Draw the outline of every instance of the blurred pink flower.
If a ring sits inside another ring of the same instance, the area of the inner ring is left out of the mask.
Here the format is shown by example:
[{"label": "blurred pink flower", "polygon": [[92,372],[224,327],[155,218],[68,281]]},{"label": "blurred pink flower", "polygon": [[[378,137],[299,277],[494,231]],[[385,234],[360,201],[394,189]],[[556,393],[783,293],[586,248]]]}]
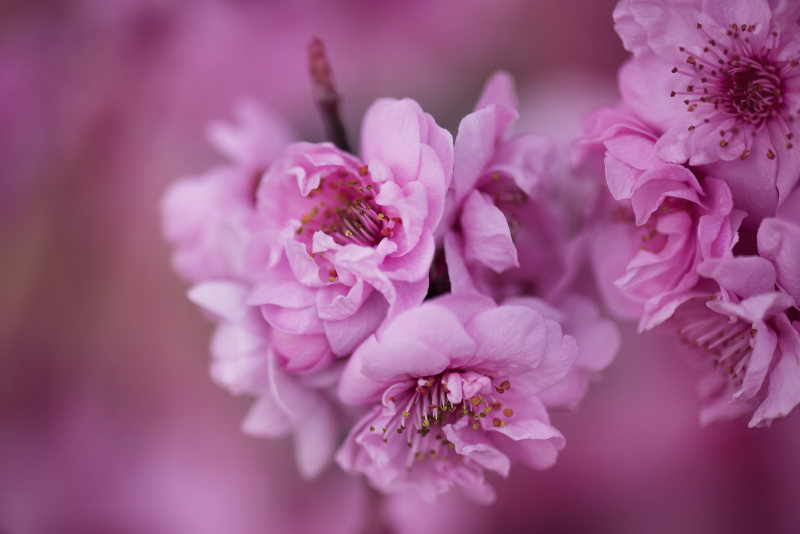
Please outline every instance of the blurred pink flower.
[{"label": "blurred pink flower", "polygon": [[605,176],[609,191],[616,203],[609,203],[610,220],[602,224],[593,243],[592,255],[598,283],[611,306],[623,316],[639,318],[640,330],[650,329],[670,317],[677,306],[692,296],[691,291],[699,279],[697,267],[702,260],[731,256],[740,217],[733,209],[731,194],[726,184],[717,178],[705,177],[701,184],[692,172],[684,166],[665,162],[657,155],[656,136],[643,123],[621,111],[613,109],[601,109],[586,121],[585,134],[576,141],[578,157],[591,153],[589,146],[592,140],[605,148]]},{"label": "blurred pink flower", "polygon": [[634,53],[634,59],[621,70],[620,82],[623,99],[646,121],[658,129],[657,153],[668,162],[709,165],[708,172],[727,181],[737,203],[757,218],[772,215],[794,187],[800,175],[800,153],[793,149],[797,115],[800,109],[800,27],[797,23],[800,9],[796,3],[756,0],[715,1],[675,0],[660,2],[649,0],[621,0],[614,13],[616,28],[626,48]]},{"label": "blurred pink flower", "polygon": [[575,360],[577,350],[573,338],[563,335],[558,323],[542,318],[533,308],[521,306],[496,306],[486,297],[449,295],[434,299],[395,318],[368,340],[354,353],[343,373],[339,387],[340,399],[349,404],[373,407],[354,427],[336,459],[346,471],[365,474],[375,487],[390,494],[413,489],[429,502],[456,486],[476,501],[491,502],[495,493],[484,478],[483,468],[508,476],[511,460],[520,460],[537,469],[551,466],[565,441],[561,434],[549,424],[549,417],[539,394],[566,376]]},{"label": "blurred pink flower", "polygon": [[162,199],[162,216],[164,236],[174,245],[173,266],[181,275],[194,282],[216,278],[251,278],[253,274],[245,265],[247,247],[258,227],[254,192],[260,176],[290,141],[293,136],[290,129],[280,118],[248,101],[236,109],[237,124],[229,124],[222,122],[212,123],[208,130],[208,135],[214,147],[230,159],[231,163],[215,167],[198,177],[186,177],[171,184]]},{"label": "blurred pink flower", "polygon": [[[337,444],[341,416],[336,409],[333,391],[342,367],[328,365],[300,375],[284,370],[286,359],[271,342],[274,333],[264,321],[256,307],[246,305],[248,291],[245,285],[223,281],[209,281],[198,284],[191,289],[189,296],[194,302],[213,315],[219,322],[211,343],[211,351],[214,359],[211,368],[211,375],[217,383],[237,395],[245,394],[258,397],[243,423],[243,430],[248,433],[271,438],[293,435],[295,439],[295,458],[299,472],[306,478],[316,477],[329,465]],[[295,354],[293,359],[302,359],[304,354]]]}]

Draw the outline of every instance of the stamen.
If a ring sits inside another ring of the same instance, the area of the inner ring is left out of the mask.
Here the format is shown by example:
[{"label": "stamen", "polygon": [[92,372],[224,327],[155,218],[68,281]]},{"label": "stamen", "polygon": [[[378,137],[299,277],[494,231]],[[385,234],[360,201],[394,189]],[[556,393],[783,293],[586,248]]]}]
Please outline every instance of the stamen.
[{"label": "stamen", "polygon": [[697,314],[685,327],[681,328],[678,332],[685,342],[701,348],[706,352],[715,355],[711,360],[712,367],[719,367],[724,375],[731,379],[736,387],[741,386],[743,377],[746,372],[755,337],[757,333],[749,324],[736,317],[720,315],[705,308],[697,310]]},{"label": "stamen", "polygon": [[[434,428],[454,423],[465,416],[472,419],[469,425],[473,430],[480,431],[485,428],[483,422],[490,412],[497,411],[498,415],[490,419],[492,428],[502,428],[515,413],[510,406],[499,411],[502,406],[494,397],[492,390],[498,388],[504,391],[510,388],[510,380],[495,381],[493,377],[474,372],[448,371],[435,376],[419,378],[413,388],[409,388],[405,399],[398,398],[396,394],[387,400],[393,404],[388,406],[404,406],[401,410],[395,411],[385,423],[383,442],[388,443],[398,435],[406,434],[406,444],[409,450],[406,460],[406,470],[412,470],[415,463],[423,460],[451,461],[454,445],[443,438],[442,432],[431,432]],[[465,398],[463,388],[480,392]],[[447,383],[455,384],[459,391],[451,391]],[[461,398],[456,406],[451,402],[450,398]],[[374,425],[369,427],[370,432],[374,431]]]}]

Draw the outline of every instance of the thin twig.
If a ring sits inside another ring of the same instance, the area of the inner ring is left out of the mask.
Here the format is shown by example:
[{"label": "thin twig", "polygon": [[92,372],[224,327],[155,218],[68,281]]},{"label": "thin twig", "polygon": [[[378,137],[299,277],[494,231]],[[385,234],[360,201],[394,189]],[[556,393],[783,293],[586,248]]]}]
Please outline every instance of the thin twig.
[{"label": "thin twig", "polygon": [[308,45],[309,66],[314,100],[321,114],[325,127],[328,139],[342,150],[349,152],[350,148],[345,129],[339,114],[339,95],[335,87],[331,67],[326,55],[323,42],[315,37]]}]

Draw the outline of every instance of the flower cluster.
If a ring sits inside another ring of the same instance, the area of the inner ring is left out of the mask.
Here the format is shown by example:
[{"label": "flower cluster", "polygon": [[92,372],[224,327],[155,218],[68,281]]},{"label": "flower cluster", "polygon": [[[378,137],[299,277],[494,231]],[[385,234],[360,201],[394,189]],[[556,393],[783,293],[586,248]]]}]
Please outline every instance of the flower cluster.
[{"label": "flower cluster", "polygon": [[210,138],[230,163],[174,183],[163,199],[164,231],[174,248],[173,267],[193,284],[188,296],[217,322],[212,342],[212,377],[231,392],[256,397],[243,430],[267,437],[293,436],[298,470],[310,479],[334,463],[386,494],[414,495],[430,502],[453,488],[481,503],[495,499],[486,471],[507,476],[514,461],[539,469],[553,465],[566,440],[549,418],[554,409],[576,409],[593,379],[612,362],[621,342],[615,323],[603,317],[597,298],[618,318],[638,321],[639,330],[671,329],[703,369],[701,422],[750,414],[750,426],[766,426],[800,404],[800,147],[794,148],[800,102],[800,6],[780,0],[621,0],[614,13],[616,28],[632,58],[620,69],[620,103],[592,112],[571,144],[571,162],[552,139],[514,132],[519,116],[513,80],[501,71],[490,78],[474,109],[461,119],[455,137],[411,99],[379,99],[364,113],[358,155],[349,151],[336,106],[338,100],[319,42],[313,46],[312,71],[333,143],[291,142],[297,136],[277,117],[250,103],[240,110],[237,125],[213,125]]},{"label": "flower cluster", "polygon": [[639,329],[672,328],[687,343],[688,351],[707,370],[699,388],[705,404],[700,413],[703,423],[751,413],[750,426],[768,425],[773,419],[787,415],[800,401],[800,152],[794,147],[800,101],[800,3],[762,0],[708,1],[694,0],[621,0],[613,14],[617,31],[632,57],[619,71],[620,104],[597,111],[585,120],[583,131],[574,141],[573,156],[577,165],[598,170],[608,194],[598,202],[591,221],[595,229],[591,256],[596,280],[607,305],[620,316],[639,320]]},{"label": "flower cluster", "polygon": [[455,139],[413,100],[378,99],[365,113],[358,156],[329,143],[289,142],[294,134],[276,118],[253,105],[243,108],[237,125],[214,126],[211,140],[231,160],[228,165],[174,183],[163,199],[164,232],[174,247],[174,267],[193,284],[188,295],[218,323],[211,345],[213,378],[225,388],[257,399],[244,423],[244,431],[270,437],[293,434],[298,468],[307,478],[317,475],[335,459],[343,470],[366,477],[372,486],[386,493],[415,492],[429,501],[455,487],[479,502],[490,502],[495,494],[483,476],[486,469],[506,477],[513,461],[541,469],[553,464],[566,439],[550,422],[549,409],[575,409],[593,378],[612,361],[620,342],[616,326],[602,316],[588,294],[573,282],[581,260],[570,241],[582,239],[568,224],[571,215],[554,192],[565,177],[555,165],[556,147],[545,138],[512,133],[518,114],[511,76],[501,72],[491,77],[474,111],[462,119]]}]

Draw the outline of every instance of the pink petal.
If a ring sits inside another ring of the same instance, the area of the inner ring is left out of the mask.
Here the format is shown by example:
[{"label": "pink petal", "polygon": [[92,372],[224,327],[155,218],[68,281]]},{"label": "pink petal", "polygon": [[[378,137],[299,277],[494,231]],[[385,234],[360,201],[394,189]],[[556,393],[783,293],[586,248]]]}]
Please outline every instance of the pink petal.
[{"label": "pink petal", "polygon": [[272,438],[281,437],[290,433],[292,429],[291,421],[282,410],[272,397],[272,393],[268,393],[258,399],[255,404],[251,407],[242,424],[242,431],[247,434]]},{"label": "pink petal", "polygon": [[495,472],[506,478],[510,471],[510,459],[485,440],[483,433],[475,432],[466,426],[466,420],[463,424],[447,425],[443,426],[443,432],[447,440],[455,445],[455,452],[475,462],[484,468]]},{"label": "pink petal", "polygon": [[545,358],[547,327],[543,318],[531,308],[520,306],[502,306],[479,313],[466,324],[467,331],[477,344],[477,351],[471,365],[487,364],[501,366],[509,369],[536,366]]},{"label": "pink petal", "polygon": [[195,285],[188,292],[189,299],[196,304],[219,317],[234,322],[241,316],[246,301],[247,289],[243,286],[234,282],[210,281]]},{"label": "pink petal", "polygon": [[455,140],[454,151],[454,184],[456,195],[456,202],[459,203],[474,186],[483,173],[485,168],[490,161],[495,149],[495,139],[496,123],[498,119],[496,107],[487,107],[474,112],[464,117],[459,125],[459,130]]},{"label": "pink petal", "polygon": [[463,242],[464,238],[457,232],[451,231],[445,236],[444,243],[444,248],[452,294],[472,293],[477,292],[476,288],[469,270],[466,264],[463,251]]},{"label": "pink petal", "polygon": [[743,380],[743,384],[739,390],[733,397],[747,400],[753,398],[762,386],[772,363],[778,341],[777,334],[763,323],[753,325],[758,331],[754,341],[753,348],[748,365],[746,373]]},{"label": "pink petal", "polygon": [[420,116],[422,111],[416,102],[409,100],[378,99],[370,106],[364,117],[361,130],[362,142],[361,156],[371,165],[371,160],[378,159],[391,170],[396,182],[402,185],[415,179],[419,169],[421,136],[420,131]]},{"label": "pink petal", "polygon": [[[493,105],[500,106],[505,106],[513,110],[519,109],[518,99],[513,78],[507,71],[495,71],[485,84],[475,108],[477,110]],[[506,133],[505,128],[497,131],[495,137],[501,140]]]},{"label": "pink petal", "polygon": [[464,238],[465,250],[465,256],[468,261],[479,262],[499,273],[513,267],[519,267],[516,246],[512,240],[508,223],[504,214],[494,204],[489,196],[473,190],[466,198],[460,219]]},{"label": "pink petal", "polygon": [[359,280],[352,286],[347,286],[343,284],[333,284],[319,289],[316,293],[316,310],[320,318],[324,321],[334,321],[346,319],[352,316],[356,313],[370,294],[371,288],[365,289],[363,281]]},{"label": "pink petal", "polygon": [[354,351],[360,343],[376,330],[386,316],[388,309],[388,304],[384,297],[378,292],[372,292],[355,313],[348,318],[336,321],[328,320],[324,322],[325,333],[334,354],[341,356],[348,355]]}]

